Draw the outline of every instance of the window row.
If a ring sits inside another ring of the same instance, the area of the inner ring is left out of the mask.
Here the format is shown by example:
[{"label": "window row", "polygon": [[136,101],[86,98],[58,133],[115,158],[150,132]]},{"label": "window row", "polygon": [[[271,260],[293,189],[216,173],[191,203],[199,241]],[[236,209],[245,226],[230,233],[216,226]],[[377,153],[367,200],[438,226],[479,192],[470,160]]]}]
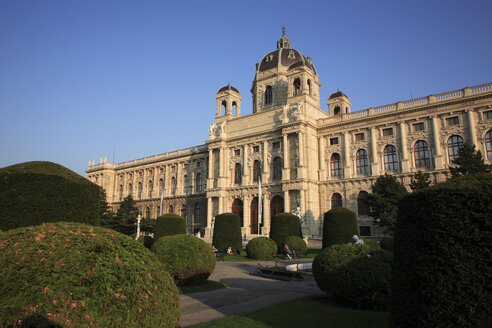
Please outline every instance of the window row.
[{"label": "window row", "polygon": [[[370,208],[367,202],[368,193],[365,191],[360,191],[357,196],[357,214],[360,215],[370,215]],[[333,193],[331,197],[331,209],[338,207],[343,207],[343,200],[341,194],[337,193]]]},{"label": "window row", "polygon": [[[282,163],[281,158],[277,156],[273,158],[272,165],[272,180],[282,180]],[[261,176],[261,163],[258,159],[253,162],[253,182],[258,182]],[[239,185],[242,183],[242,166],[240,163],[236,163],[234,169],[234,184]]]}]

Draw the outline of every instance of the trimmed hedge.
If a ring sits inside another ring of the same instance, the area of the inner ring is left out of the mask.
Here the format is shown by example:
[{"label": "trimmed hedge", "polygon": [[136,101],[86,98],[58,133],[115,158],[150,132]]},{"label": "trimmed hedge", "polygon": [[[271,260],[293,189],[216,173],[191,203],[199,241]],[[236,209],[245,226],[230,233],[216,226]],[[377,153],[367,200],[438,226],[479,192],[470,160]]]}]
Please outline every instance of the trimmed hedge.
[{"label": "trimmed hedge", "polygon": [[191,235],[182,234],[180,235],[167,236],[159,239],[152,245],[152,249],[174,279],[176,284],[181,286],[188,285],[196,285],[205,282],[213,271],[216,265],[215,256],[210,246],[201,239]]},{"label": "trimmed hedge", "polygon": [[393,327],[417,326],[422,327],[476,327],[481,319],[492,317],[492,270],[490,270],[492,253],[491,215],[492,193],[492,175],[484,174],[451,179],[445,183],[435,185],[409,195],[400,202],[394,242],[394,251],[395,255],[393,297],[390,324]]},{"label": "trimmed hedge", "polygon": [[154,242],[155,241],[153,237],[149,236],[141,236],[136,240],[139,242],[143,244],[147,249],[151,249],[152,246]]},{"label": "trimmed hedge", "polygon": [[277,251],[277,245],[274,240],[267,237],[256,237],[250,240],[246,246],[246,252],[248,258],[257,259],[270,259],[276,255]]},{"label": "trimmed hedge", "polygon": [[95,225],[100,225],[100,198],[99,187],[83,177],[68,169],[58,164],[47,162],[28,162],[5,167],[0,169],[0,229],[5,230],[28,226],[38,225],[45,222],[55,222],[64,221],[77,222]]},{"label": "trimmed hedge", "polygon": [[283,247],[283,243],[285,239],[289,236],[297,236],[302,237],[302,233],[301,228],[300,221],[298,217],[292,214],[288,213],[280,213],[271,218],[270,238],[274,240],[277,244],[279,250]]},{"label": "trimmed hedge", "polygon": [[359,235],[355,212],[342,207],[337,207],[332,209],[324,214],[323,233],[323,237],[322,248],[325,248],[335,244],[345,244],[353,241],[352,237],[355,235]]},{"label": "trimmed hedge", "polygon": [[240,218],[238,215],[230,213],[226,213],[215,216],[215,220],[212,245],[216,247],[219,252],[225,252],[230,246],[233,252],[239,251],[243,249],[242,243],[241,230],[241,223]]},{"label": "trimmed hedge", "polygon": [[34,327],[43,322],[69,327],[178,327],[180,313],[179,296],[176,286],[164,267],[151,252],[131,238],[113,230],[76,223],[65,223],[59,222],[9,230],[0,240],[0,289],[2,296],[0,316],[0,327],[15,327],[24,326],[30,321]]},{"label": "trimmed hedge", "polygon": [[385,311],[389,308],[391,275],[392,253],[382,250],[371,250],[370,246],[365,245],[336,244],[323,250],[321,253],[316,256],[313,262],[313,275],[317,284],[323,291],[336,297],[359,307]]},{"label": "trimmed hedge", "polygon": [[175,214],[169,213],[161,216],[157,218],[154,230],[154,235],[155,241],[165,236],[177,235],[180,234],[186,234],[186,220],[182,217]]},{"label": "trimmed hedge", "polygon": [[301,237],[297,236],[287,236],[283,242],[283,244],[288,244],[288,245],[291,250],[293,249],[297,252],[296,253],[297,256],[301,256],[306,253],[307,249],[307,246],[305,242]]}]

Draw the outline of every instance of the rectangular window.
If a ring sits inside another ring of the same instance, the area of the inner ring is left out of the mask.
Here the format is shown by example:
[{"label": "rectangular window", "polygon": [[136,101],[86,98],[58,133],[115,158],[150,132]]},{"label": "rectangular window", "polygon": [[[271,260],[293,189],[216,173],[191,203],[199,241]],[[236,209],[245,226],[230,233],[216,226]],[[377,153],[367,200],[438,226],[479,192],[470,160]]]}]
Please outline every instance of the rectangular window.
[{"label": "rectangular window", "polygon": [[393,134],[393,128],[386,128],[382,130],[383,136],[392,136]]},{"label": "rectangular window", "polygon": [[487,112],[483,112],[483,118],[484,120],[488,120],[492,119],[492,111],[485,111]]},{"label": "rectangular window", "polygon": [[234,150],[234,155],[236,156],[240,156],[241,151],[239,150],[241,149],[238,149]]},{"label": "rectangular window", "polygon": [[338,141],[338,137],[334,137],[336,138],[330,138],[330,145],[335,145],[339,143]]},{"label": "rectangular window", "polygon": [[359,133],[355,134],[355,141],[360,141],[365,139],[364,133]]},{"label": "rectangular window", "polygon": [[202,162],[200,161],[197,162],[197,167],[201,167],[202,166]]},{"label": "rectangular window", "polygon": [[257,153],[258,151],[259,153],[259,146],[253,146],[253,152]]},{"label": "rectangular window", "polygon": [[425,128],[424,123],[422,122],[420,123],[413,124],[413,130],[416,131],[423,131]]},{"label": "rectangular window", "polygon": [[280,142],[273,142],[272,147],[274,149],[280,149]]},{"label": "rectangular window", "polygon": [[459,119],[456,115],[455,117],[446,118],[446,125],[451,126],[455,125],[459,125]]},{"label": "rectangular window", "polygon": [[359,226],[360,235],[363,236],[371,236],[371,227],[369,226]]}]

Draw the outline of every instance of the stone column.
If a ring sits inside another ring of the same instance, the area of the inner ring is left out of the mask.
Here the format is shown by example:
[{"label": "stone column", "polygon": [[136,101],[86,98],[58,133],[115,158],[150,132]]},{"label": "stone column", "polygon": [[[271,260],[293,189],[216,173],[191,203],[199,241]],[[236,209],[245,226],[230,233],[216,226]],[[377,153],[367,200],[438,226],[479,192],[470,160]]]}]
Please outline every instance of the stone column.
[{"label": "stone column", "polygon": [[249,184],[248,175],[249,168],[247,162],[247,151],[248,147],[249,146],[245,145],[242,147],[243,155],[243,168],[242,176],[243,174],[242,181],[242,185],[247,185]]},{"label": "stone column", "polygon": [[468,125],[470,142],[473,146],[474,144],[478,150],[478,145],[476,137],[475,121],[473,115],[474,114],[473,110],[468,110],[467,112],[466,110],[467,116]]},{"label": "stone column", "polygon": [[263,196],[263,226],[261,230],[261,234],[264,235],[269,235],[271,223],[270,199],[270,195],[266,193]]},{"label": "stone column", "polygon": [[223,214],[224,212],[224,197],[219,197],[218,200],[218,214]]},{"label": "stone column", "polygon": [[269,166],[268,159],[268,141],[266,140],[264,141],[263,142],[263,158],[262,179],[262,183],[267,183],[268,181]]},{"label": "stone column", "polygon": [[347,178],[351,178],[352,176],[352,172],[350,160],[350,135],[348,132],[344,132],[343,137],[343,152],[344,172],[344,177]]},{"label": "stone column", "polygon": [[285,180],[289,180],[290,178],[290,162],[289,149],[288,134],[284,133],[286,134],[283,134],[283,147],[284,165],[282,175],[282,179]]},{"label": "stone column", "polygon": [[370,153],[371,169],[371,174],[374,176],[378,176],[380,171],[379,172],[378,153],[376,144],[377,136],[377,132],[374,126],[370,128],[371,149]]},{"label": "stone column", "polygon": [[305,214],[306,210],[307,201],[306,198],[306,194],[305,190],[301,189],[300,192],[301,201],[300,204],[300,214],[301,216]]},{"label": "stone column", "polygon": [[289,191],[287,190],[285,191],[284,192],[284,212],[290,213],[290,202]]},{"label": "stone column", "polygon": [[247,234],[245,235],[250,235],[251,230],[250,229],[250,225],[251,215],[250,211],[251,207],[251,197],[252,196],[248,195],[244,197],[243,202],[243,222],[244,226],[242,228],[242,235]]},{"label": "stone column", "polygon": [[325,139],[322,135],[322,137],[319,137],[319,178],[320,181],[325,181],[326,177],[325,166]]},{"label": "stone column", "polygon": [[299,151],[298,166],[297,170],[298,174],[298,178],[305,178],[304,169],[305,168],[304,161],[304,134],[301,130],[298,133],[298,143]]},{"label": "stone column", "polygon": [[437,119],[434,115],[431,119],[432,123],[432,133],[433,141],[434,155],[434,159],[435,169],[443,169],[444,165],[444,161],[441,149],[440,142],[439,132],[438,128]]},{"label": "stone column", "polygon": [[401,168],[402,172],[409,172],[410,170],[410,162],[408,157],[407,148],[406,129],[406,125],[404,122],[400,122],[399,127],[400,136],[401,156],[401,160],[400,158],[401,164]]},{"label": "stone column", "polygon": [[207,184],[207,188],[213,188],[214,173],[213,172],[213,150],[211,149],[209,149],[209,153],[208,168],[208,175]]},{"label": "stone column", "polygon": [[219,188],[224,186],[223,182],[224,178],[224,150],[222,146],[219,149],[219,171],[218,186]]},{"label": "stone column", "polygon": [[[211,223],[213,215],[212,211],[213,209],[212,203],[212,199],[213,198],[209,197],[207,199],[207,225],[205,229],[205,236],[206,238],[211,236]],[[192,215],[192,220],[194,220],[194,212]]]}]

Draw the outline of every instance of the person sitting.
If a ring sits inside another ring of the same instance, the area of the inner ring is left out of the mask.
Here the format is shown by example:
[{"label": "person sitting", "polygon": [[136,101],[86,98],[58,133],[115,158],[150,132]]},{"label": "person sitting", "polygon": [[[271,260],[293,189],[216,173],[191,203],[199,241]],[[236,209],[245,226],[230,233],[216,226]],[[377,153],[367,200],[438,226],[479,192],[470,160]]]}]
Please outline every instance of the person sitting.
[{"label": "person sitting", "polygon": [[230,246],[227,250],[227,254],[230,255],[232,255],[232,249]]},{"label": "person sitting", "polygon": [[213,252],[217,257],[218,251],[214,245],[212,245],[212,250]]},{"label": "person sitting", "polygon": [[296,258],[296,254],[294,249],[291,250],[288,245],[287,243],[286,243],[283,248],[283,252],[286,258],[287,257],[289,259]]}]

